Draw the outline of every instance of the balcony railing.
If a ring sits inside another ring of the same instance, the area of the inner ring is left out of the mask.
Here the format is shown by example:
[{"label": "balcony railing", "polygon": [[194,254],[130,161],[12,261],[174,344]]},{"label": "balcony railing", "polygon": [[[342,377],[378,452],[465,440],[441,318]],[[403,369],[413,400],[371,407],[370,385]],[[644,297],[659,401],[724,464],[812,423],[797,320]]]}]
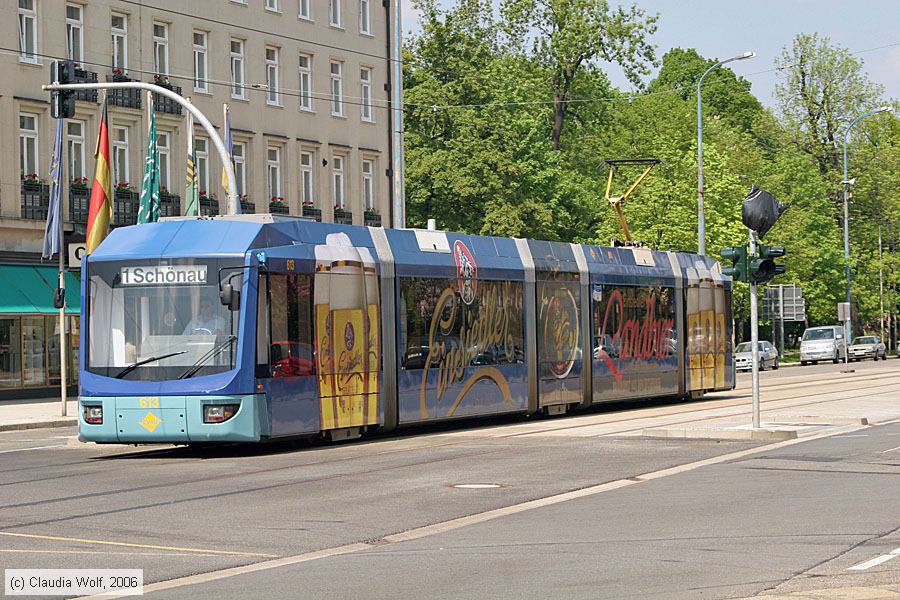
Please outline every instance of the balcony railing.
[{"label": "balcony railing", "polygon": [[255,204],[249,201],[241,200],[240,203],[241,208],[241,212],[245,214],[252,214],[256,212]]},{"label": "balcony railing", "polygon": [[[141,90],[135,89],[111,89],[107,91],[107,97],[109,104],[128,108],[141,109],[142,103],[142,97]],[[125,76],[113,74],[114,75],[107,75],[106,80],[109,82],[127,82],[136,81]]]},{"label": "balcony railing", "polygon": [[89,214],[90,188],[79,188],[71,187],[69,191],[69,211],[70,221],[74,224],[87,224]]},{"label": "balcony railing", "polygon": [[135,192],[117,190],[114,192],[113,215],[113,224],[116,226],[136,225],[139,203],[139,194]]},{"label": "balcony railing", "polygon": [[322,220],[322,210],[308,205],[304,205],[302,209],[302,216],[307,217],[313,218],[320,223]]},{"label": "balcony railing", "polygon": [[344,209],[340,209],[336,208],[334,211],[334,223],[339,224],[343,224],[352,225],[352,212]]},{"label": "balcony railing", "polygon": [[203,199],[200,199],[200,212],[201,216],[205,216],[210,217],[219,215],[219,205],[218,200],[214,199],[207,198]]},{"label": "balcony railing", "polygon": [[[76,68],[74,76],[74,83],[98,83],[98,73]],[[74,95],[76,100],[97,103],[98,99],[98,90],[94,89],[95,90],[76,90]]]},{"label": "balcony railing", "polygon": [[276,214],[289,215],[289,208],[285,203],[278,204],[270,203],[269,210],[270,214]]},{"label": "balcony railing", "polygon": [[[182,114],[182,108],[179,103],[167,97],[157,93],[154,93],[153,97],[156,110],[164,113],[180,115]],[[154,81],[156,84],[166,88],[180,95],[182,94],[182,88],[174,85]]]},{"label": "balcony railing", "polygon": [[372,211],[364,211],[364,225],[370,227],[381,227],[381,216],[379,213]]},{"label": "balcony railing", "polygon": [[49,206],[49,185],[38,183],[22,182],[21,187],[21,214],[23,219],[46,220]]},{"label": "balcony railing", "polygon": [[170,217],[179,216],[181,213],[181,198],[179,195],[161,192],[159,197],[160,201],[160,217]]}]

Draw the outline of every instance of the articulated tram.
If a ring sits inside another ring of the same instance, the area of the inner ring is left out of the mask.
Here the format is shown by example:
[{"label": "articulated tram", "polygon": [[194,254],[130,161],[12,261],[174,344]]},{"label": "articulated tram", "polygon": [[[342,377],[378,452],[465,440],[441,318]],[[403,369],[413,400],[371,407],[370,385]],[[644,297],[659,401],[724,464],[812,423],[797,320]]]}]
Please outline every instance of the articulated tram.
[{"label": "articulated tram", "polygon": [[507,413],[560,413],[605,402],[658,397],[688,397],[735,387],[731,335],[731,282],[712,259],[692,254],[476,236],[446,232],[342,226],[266,214],[177,220],[117,229],[82,264],[82,325],[79,434],[82,440],[103,443],[158,443],[255,442],[302,435],[341,439],[378,429]]}]

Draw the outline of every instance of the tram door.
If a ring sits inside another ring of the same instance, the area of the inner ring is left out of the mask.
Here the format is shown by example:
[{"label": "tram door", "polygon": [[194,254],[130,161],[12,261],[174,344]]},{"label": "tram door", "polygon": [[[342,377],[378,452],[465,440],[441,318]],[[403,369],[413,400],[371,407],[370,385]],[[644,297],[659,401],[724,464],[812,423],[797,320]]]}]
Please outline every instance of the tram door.
[{"label": "tram door", "polygon": [[368,248],[354,247],[346,233],[334,233],[326,236],[326,243],[315,247],[316,269],[314,285],[314,313],[315,339],[322,429],[326,430],[379,424],[380,379],[380,357],[379,300],[378,279],[375,262]]}]

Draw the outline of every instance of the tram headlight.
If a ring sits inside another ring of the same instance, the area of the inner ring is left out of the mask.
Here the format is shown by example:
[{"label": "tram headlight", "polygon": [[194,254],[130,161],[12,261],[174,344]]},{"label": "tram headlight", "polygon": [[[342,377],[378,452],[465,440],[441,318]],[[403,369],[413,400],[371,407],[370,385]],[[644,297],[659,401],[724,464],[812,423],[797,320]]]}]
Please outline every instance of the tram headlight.
[{"label": "tram headlight", "polygon": [[239,404],[211,405],[204,405],[203,414],[203,419],[204,423],[218,423],[226,421],[234,416],[237,412],[240,406]]},{"label": "tram headlight", "polygon": [[89,406],[87,405],[83,407],[83,420],[89,424],[103,424],[103,411],[102,406]]}]

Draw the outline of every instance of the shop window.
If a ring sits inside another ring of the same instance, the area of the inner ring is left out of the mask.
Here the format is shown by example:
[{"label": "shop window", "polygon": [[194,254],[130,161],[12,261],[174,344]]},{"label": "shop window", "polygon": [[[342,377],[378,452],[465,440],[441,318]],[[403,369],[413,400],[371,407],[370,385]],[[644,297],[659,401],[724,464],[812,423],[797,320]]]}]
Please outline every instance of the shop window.
[{"label": "shop window", "polygon": [[0,388],[15,388],[21,386],[21,333],[19,317],[2,317],[0,321]]}]

